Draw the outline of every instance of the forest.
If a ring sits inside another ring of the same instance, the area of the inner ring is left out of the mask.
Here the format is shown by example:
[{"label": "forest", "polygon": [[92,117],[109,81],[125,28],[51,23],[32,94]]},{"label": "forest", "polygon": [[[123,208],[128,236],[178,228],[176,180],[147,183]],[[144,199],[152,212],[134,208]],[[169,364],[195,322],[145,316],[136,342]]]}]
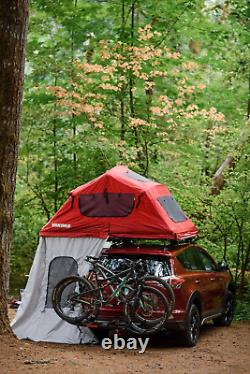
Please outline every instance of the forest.
[{"label": "forest", "polygon": [[199,229],[199,242],[218,260],[227,259],[237,283],[241,305],[237,313],[237,319],[250,317],[250,170],[250,125],[248,37],[248,16],[247,2],[242,0],[156,0],[31,0],[26,56],[21,136],[15,202],[13,238],[10,259],[10,291],[14,296],[20,288],[24,288],[37,244],[39,231],[66,200],[68,192],[118,164],[126,165],[136,172],[167,185],[180,205]]}]

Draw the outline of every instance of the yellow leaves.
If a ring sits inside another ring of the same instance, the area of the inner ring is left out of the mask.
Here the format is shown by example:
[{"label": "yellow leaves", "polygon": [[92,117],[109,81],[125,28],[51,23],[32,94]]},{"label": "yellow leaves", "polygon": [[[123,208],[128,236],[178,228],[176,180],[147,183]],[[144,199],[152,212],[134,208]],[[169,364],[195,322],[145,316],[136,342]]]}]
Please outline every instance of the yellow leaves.
[{"label": "yellow leaves", "polygon": [[186,109],[187,111],[191,111],[198,110],[198,106],[194,104],[190,104],[192,105],[188,105]]},{"label": "yellow leaves", "polygon": [[113,66],[106,66],[106,67],[99,64],[95,64],[85,63],[81,64],[78,60],[75,64],[79,70],[82,70],[86,73],[84,74],[99,73],[108,74],[112,75],[114,72],[115,71],[115,67]]},{"label": "yellow leaves", "polygon": [[156,84],[152,81],[146,81],[145,84],[145,90],[147,91],[152,90],[155,85]]},{"label": "yellow leaves", "polygon": [[67,93],[66,89],[62,88],[64,87],[56,86],[49,86],[48,85],[47,90],[54,94],[57,98],[61,98],[65,97],[65,96]]},{"label": "yellow leaves", "polygon": [[149,23],[142,28],[141,26],[138,30],[139,35],[138,39],[141,41],[145,41],[150,40],[153,36],[160,37],[162,34],[160,32],[156,31],[152,31],[152,27]]},{"label": "yellow leaves", "polygon": [[166,52],[166,58],[171,59],[177,60],[178,59],[182,56],[181,55],[179,52],[172,52],[174,53],[169,52],[169,50],[167,47]]},{"label": "yellow leaves", "polygon": [[99,85],[99,87],[105,90],[107,90],[116,91],[116,93],[119,89],[120,88],[109,83],[103,83]]},{"label": "yellow leaves", "polygon": [[153,105],[150,109],[151,113],[156,116],[161,117],[163,117],[167,115],[171,114],[169,107],[169,106],[160,107],[154,106]]},{"label": "yellow leaves", "polygon": [[94,126],[96,129],[103,129],[104,127],[104,126],[103,122],[97,122],[99,123],[95,123]]},{"label": "yellow leaves", "polygon": [[103,60],[106,60],[110,58],[111,55],[110,54],[108,50],[108,42],[105,40],[101,40],[99,43],[99,44],[101,48],[100,52],[101,56],[102,61]]},{"label": "yellow leaves", "polygon": [[99,52],[101,53],[101,57],[103,61],[104,60],[110,59],[111,55],[108,53],[104,51]]},{"label": "yellow leaves", "polygon": [[99,73],[103,72],[103,66],[101,65],[95,64],[83,63],[85,64],[81,64],[81,68],[85,71],[84,72],[88,74],[89,73]]},{"label": "yellow leaves", "polygon": [[175,75],[179,75],[177,74],[181,71],[177,68],[173,68],[171,71],[172,74]]},{"label": "yellow leaves", "polygon": [[167,73],[163,71],[155,70],[156,71],[151,71],[150,73],[150,77],[162,77],[167,76]]},{"label": "yellow leaves", "polygon": [[144,27],[145,28],[139,27],[138,32],[139,34],[138,39],[141,41],[146,41],[150,39],[154,36],[154,34],[151,30],[152,26],[149,24]]},{"label": "yellow leaves", "polygon": [[154,128],[157,126],[153,123],[149,123],[146,121],[140,118],[134,118],[130,117],[129,119],[129,123],[131,127],[136,128],[142,126],[144,126]]},{"label": "yellow leaves", "polygon": [[183,101],[180,99],[176,99],[175,102],[176,105],[179,106],[183,104]]},{"label": "yellow leaves", "polygon": [[186,87],[184,91],[185,93],[190,94],[194,93],[195,87],[196,86],[190,86]]},{"label": "yellow leaves", "polygon": [[114,59],[115,59],[119,61],[123,61],[125,59],[125,55],[124,57],[123,55],[119,53],[116,53],[113,55]]},{"label": "yellow leaves", "polygon": [[95,82],[94,81],[94,80],[86,75],[85,74],[77,73],[77,78],[82,80],[82,84],[83,83],[86,85],[90,85]]},{"label": "yellow leaves", "polygon": [[212,107],[211,109],[210,107],[209,114],[209,118],[214,121],[219,122],[223,122],[225,121],[225,117],[223,113],[219,112],[217,112],[216,108]]},{"label": "yellow leaves", "polygon": [[128,70],[130,66],[128,62],[121,62],[123,63],[119,63],[118,66],[120,68],[124,70]]},{"label": "yellow leaves", "polygon": [[199,66],[196,62],[192,61],[187,61],[189,62],[185,62],[182,64],[182,68],[187,71],[190,71],[197,70]]},{"label": "yellow leaves", "polygon": [[225,126],[221,126],[222,125],[218,126],[213,126],[213,127],[208,129],[204,129],[203,132],[206,133],[211,137],[213,137],[217,135],[218,134],[222,134],[226,132],[227,130]]},{"label": "yellow leaves", "polygon": [[131,116],[129,120],[130,122],[130,126],[133,127],[143,126],[147,125],[147,122],[145,120],[138,118],[131,118]]},{"label": "yellow leaves", "polygon": [[202,109],[203,110],[199,110],[197,105],[193,104],[188,106],[187,105],[186,111],[182,111],[181,114],[182,117],[187,119],[191,119],[197,117],[202,117],[209,120],[216,122],[224,122],[225,120],[224,114],[220,112],[217,112],[216,108],[213,107],[208,110]]},{"label": "yellow leaves", "polygon": [[169,98],[165,95],[161,95],[160,97],[159,95],[159,101],[161,102],[168,103],[169,102]]},{"label": "yellow leaves", "polygon": [[206,86],[205,84],[198,84],[197,87],[198,89],[203,90],[207,87]]},{"label": "yellow leaves", "polygon": [[142,47],[131,47],[131,51],[132,53],[130,55],[132,59],[146,61],[150,60],[154,58],[160,58],[162,55],[162,50],[160,49],[158,49],[153,46],[144,46]]},{"label": "yellow leaves", "polygon": [[98,100],[105,99],[106,97],[105,95],[91,92],[86,93],[83,97],[84,99],[91,98]]},{"label": "yellow leaves", "polygon": [[[197,81],[193,72],[198,70],[198,64],[193,61],[182,62],[180,53],[166,48],[158,48],[154,46],[155,37],[160,37],[161,33],[153,30],[151,24],[139,29],[139,36],[136,45],[131,46],[121,42],[116,43],[115,45],[104,40],[100,42],[100,51],[95,64],[76,61],[75,65],[77,70],[77,82],[71,82],[71,91],[57,86],[49,90],[58,98],[58,103],[67,110],[63,115],[71,113],[75,115],[85,114],[90,124],[102,134],[106,119],[111,126],[118,127],[120,99],[123,105],[122,124],[133,129],[138,129],[138,133],[149,136],[164,129],[175,130],[177,126],[185,126],[194,118],[199,117],[218,122],[224,122],[224,115],[214,108],[200,110],[196,104],[191,102],[195,94],[205,89],[206,85]],[[141,105],[136,105],[131,109],[130,95],[134,95],[134,103],[138,101]],[[175,86],[169,90],[169,84],[165,79],[168,75]],[[127,161],[134,161],[131,153]],[[162,132],[163,136],[167,139],[167,135]],[[168,97],[165,93],[171,92]]]},{"label": "yellow leaves", "polygon": [[143,80],[147,80],[148,79],[148,75],[145,73],[141,73],[140,75],[139,73],[139,78],[141,78]]},{"label": "yellow leaves", "polygon": [[105,82],[109,81],[110,78],[106,75],[104,75],[101,77],[101,81]]},{"label": "yellow leaves", "polygon": [[161,108],[156,106],[152,106],[150,109],[152,113],[153,114],[157,116],[163,116],[164,114],[163,115],[162,110]]}]

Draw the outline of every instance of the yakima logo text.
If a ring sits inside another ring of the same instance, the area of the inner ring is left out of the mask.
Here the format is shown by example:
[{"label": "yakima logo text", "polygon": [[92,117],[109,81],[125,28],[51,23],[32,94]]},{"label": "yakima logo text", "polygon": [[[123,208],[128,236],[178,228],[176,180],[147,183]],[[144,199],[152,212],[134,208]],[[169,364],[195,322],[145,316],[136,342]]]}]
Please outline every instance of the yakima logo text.
[{"label": "yakima logo text", "polygon": [[70,228],[71,226],[71,224],[57,223],[52,223],[52,227],[63,228]]}]

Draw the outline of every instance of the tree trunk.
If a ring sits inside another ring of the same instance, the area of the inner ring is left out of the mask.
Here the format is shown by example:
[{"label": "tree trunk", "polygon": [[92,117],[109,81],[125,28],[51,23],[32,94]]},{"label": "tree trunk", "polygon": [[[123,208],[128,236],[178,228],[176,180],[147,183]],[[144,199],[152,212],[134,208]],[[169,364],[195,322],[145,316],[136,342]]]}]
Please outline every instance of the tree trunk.
[{"label": "tree trunk", "polygon": [[0,49],[1,53],[0,66],[0,334],[6,332],[10,331],[9,323],[7,315],[7,300],[8,278],[9,273],[8,268],[8,258],[12,235],[13,213],[13,207],[16,177],[20,124],[20,117],[22,97],[24,66],[24,53],[27,29],[28,11],[28,0],[2,0],[0,12]]},{"label": "tree trunk", "polygon": [[250,122],[248,119],[246,126],[243,130],[237,143],[235,147],[232,151],[226,158],[221,165],[214,175],[212,179],[212,181],[211,194],[215,195],[219,194],[222,189],[224,185],[225,181],[224,173],[230,169],[233,169],[236,163],[237,157],[237,152],[238,152],[244,147],[248,140],[250,136]]}]

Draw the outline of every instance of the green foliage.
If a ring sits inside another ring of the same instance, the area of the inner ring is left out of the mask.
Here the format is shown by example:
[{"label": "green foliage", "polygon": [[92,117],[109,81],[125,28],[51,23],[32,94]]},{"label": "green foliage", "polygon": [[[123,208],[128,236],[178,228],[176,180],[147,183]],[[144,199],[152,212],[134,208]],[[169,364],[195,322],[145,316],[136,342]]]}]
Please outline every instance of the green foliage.
[{"label": "green foliage", "polygon": [[236,310],[235,319],[238,320],[250,320],[250,283],[247,283],[249,284],[245,287],[244,294],[245,295],[243,299],[237,301]]},{"label": "green foliage", "polygon": [[[65,200],[69,191],[95,177],[120,162],[127,164],[134,169],[168,185],[179,203],[200,229],[200,242],[219,260],[226,256],[241,287],[245,281],[244,269],[247,265],[247,249],[250,241],[249,180],[249,146],[233,152],[240,134],[246,125],[249,60],[247,56],[248,30],[246,1],[216,2],[206,2],[199,0],[170,0],[149,1],[47,0],[32,0],[28,40],[24,102],[15,214],[14,238],[11,257],[12,287],[22,287],[32,262],[40,227],[49,219]],[[132,48],[151,46],[153,51],[160,50],[160,56],[146,59],[142,56],[138,65],[147,77],[158,69],[165,74],[148,79],[137,76],[132,69],[124,69],[118,65],[114,74],[105,81],[103,72],[92,74],[81,68],[85,64],[92,66],[98,64],[105,68],[111,67],[118,58],[115,53],[123,56],[125,62],[135,61],[132,55]],[[72,110],[65,113],[71,103],[79,103],[72,93],[78,94],[81,98],[90,93],[106,95],[104,100],[93,98],[87,102],[93,105],[102,104],[102,109],[93,121],[85,111]],[[235,165],[225,176],[225,186],[217,197],[210,194],[212,177],[225,158],[231,154],[235,155]],[[208,116],[186,116],[188,105],[196,104],[200,111],[215,108],[225,116],[225,123]],[[172,105],[170,113],[164,117],[153,115],[151,109],[160,105],[159,96],[167,96]],[[184,93],[182,99],[185,105],[176,105],[175,100],[180,98],[181,88],[202,85],[202,90],[197,89],[191,94]],[[149,32],[156,32],[152,38],[140,40],[141,30],[150,25]],[[56,87],[61,87],[67,106],[55,98]],[[99,88],[101,83],[108,83],[115,87],[122,83],[119,91]],[[145,125],[131,126],[131,118],[145,121]],[[167,53],[182,57],[166,59]],[[109,53],[109,57],[102,60],[103,51]],[[154,82],[152,90],[148,84]],[[190,68],[190,60],[195,68]]]}]

